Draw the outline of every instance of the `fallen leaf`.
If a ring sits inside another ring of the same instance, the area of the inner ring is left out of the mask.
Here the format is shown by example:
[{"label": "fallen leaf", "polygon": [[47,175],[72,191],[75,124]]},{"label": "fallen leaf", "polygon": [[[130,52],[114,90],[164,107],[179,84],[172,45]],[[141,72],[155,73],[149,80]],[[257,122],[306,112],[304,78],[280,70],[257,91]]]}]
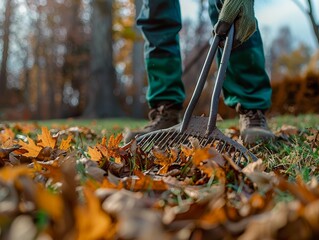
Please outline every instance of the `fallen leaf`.
[{"label": "fallen leaf", "polygon": [[36,158],[42,149],[42,148],[36,145],[33,140],[29,137],[27,137],[27,139],[28,143],[23,142],[25,141],[19,140],[18,144],[21,146],[21,149],[29,151],[27,153],[23,153],[22,155],[27,157],[31,157]]},{"label": "fallen leaf", "polygon": [[102,159],[102,155],[98,148],[97,147],[91,148],[93,147],[88,147],[88,153],[91,159],[92,160],[96,161],[100,161]]},{"label": "fallen leaf", "polygon": [[53,150],[55,147],[57,139],[52,137],[47,127],[42,127],[42,133],[38,135],[38,139],[39,143],[37,145],[44,147],[51,147]]},{"label": "fallen leaf", "polygon": [[60,147],[58,147],[62,150],[65,150],[66,151],[70,148],[71,144],[70,144],[72,140],[72,136],[70,135],[68,135],[67,139],[62,139],[61,144],[60,142]]},{"label": "fallen leaf", "polygon": [[86,200],[86,204],[76,206],[75,210],[76,224],[77,236],[76,240],[101,239],[112,239],[116,231],[116,228],[111,219],[110,216],[105,213],[102,209],[98,198],[92,192],[85,188],[84,187],[83,192]]}]

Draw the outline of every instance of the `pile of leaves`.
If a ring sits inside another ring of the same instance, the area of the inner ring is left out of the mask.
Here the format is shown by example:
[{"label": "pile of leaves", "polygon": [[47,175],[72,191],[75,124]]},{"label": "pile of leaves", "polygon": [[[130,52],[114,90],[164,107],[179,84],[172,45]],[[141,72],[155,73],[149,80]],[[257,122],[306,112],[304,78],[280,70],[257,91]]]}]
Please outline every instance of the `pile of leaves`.
[{"label": "pile of leaves", "polygon": [[[252,149],[260,159],[240,168],[226,155],[222,155],[212,147],[198,148],[195,139],[191,147],[182,146],[178,149],[173,148],[166,151],[154,148],[152,152],[152,158],[145,154],[134,141],[123,147],[121,135],[106,137],[100,137],[88,128],[69,128],[61,130],[42,128],[38,132],[38,126],[26,125],[2,126],[0,134],[0,239],[7,239],[146,239],[307,239],[319,237],[319,188],[317,180],[317,166],[312,166],[310,177],[307,182],[301,173],[290,174],[284,165],[274,164],[274,156],[282,156],[284,148],[277,145],[258,146]],[[310,149],[312,163],[318,163],[318,130],[313,129],[305,133],[293,128],[281,130],[281,136],[299,135],[299,139]],[[299,155],[293,161],[304,161],[304,157]],[[232,128],[232,137],[236,138],[235,132]],[[293,143],[286,141],[287,146]],[[289,177],[294,176],[293,182]]]}]

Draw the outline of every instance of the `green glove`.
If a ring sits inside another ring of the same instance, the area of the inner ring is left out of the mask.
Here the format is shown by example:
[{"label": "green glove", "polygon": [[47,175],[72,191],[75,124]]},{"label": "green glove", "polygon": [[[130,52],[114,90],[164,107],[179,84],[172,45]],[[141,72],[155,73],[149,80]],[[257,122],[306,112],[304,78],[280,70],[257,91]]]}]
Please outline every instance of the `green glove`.
[{"label": "green glove", "polygon": [[225,0],[219,14],[218,22],[215,26],[215,30],[216,34],[221,35],[226,35],[233,22],[235,26],[235,38],[234,47],[238,46],[247,40],[256,30],[256,23],[254,11],[254,0]]}]

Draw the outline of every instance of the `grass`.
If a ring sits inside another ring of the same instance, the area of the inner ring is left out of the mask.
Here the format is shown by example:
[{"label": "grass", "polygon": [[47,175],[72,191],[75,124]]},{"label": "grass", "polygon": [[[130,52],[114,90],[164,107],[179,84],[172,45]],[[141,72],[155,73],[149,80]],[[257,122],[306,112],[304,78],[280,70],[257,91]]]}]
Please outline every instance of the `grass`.
[{"label": "grass", "polygon": [[[46,126],[50,128],[60,126],[81,126],[91,128],[98,132],[105,130],[109,132],[118,132],[122,131],[125,127],[132,128],[137,128],[142,126],[147,123],[147,120],[132,119],[128,118],[112,119],[113,118],[109,119],[56,119],[45,121],[37,121],[38,124],[42,126]],[[288,125],[292,125],[300,129],[305,129],[311,127],[315,128],[319,128],[319,114],[307,114],[305,115],[300,115],[296,116],[292,115],[287,115],[272,117],[269,119],[269,123],[271,130],[275,131],[285,124]],[[238,125],[238,119],[229,119],[217,123],[218,128],[223,129]]]},{"label": "grass", "polygon": [[[300,133],[298,135],[294,135],[288,138],[279,140],[273,143],[264,144],[258,145],[250,149],[256,156],[263,159],[269,171],[278,171],[289,178],[293,179],[297,176],[301,176],[306,182],[311,180],[314,176],[318,178],[319,174],[319,152],[318,147],[314,147],[313,144],[306,140],[309,135],[308,127],[309,128],[319,129],[319,115],[311,114],[297,116],[287,115],[273,117],[269,119],[269,125],[273,132],[277,132],[281,129],[283,125],[291,125],[298,128]],[[137,128],[144,125],[147,121],[146,120],[126,119],[96,119],[92,120],[88,119],[63,119],[44,121],[37,121],[36,123],[41,126],[46,126],[51,129],[54,128],[63,128],[79,126],[80,127],[86,127],[95,131],[98,136],[116,134],[123,131],[126,128]],[[217,123],[218,128],[222,130],[222,131],[232,126],[238,126],[238,119],[229,119]]]}]

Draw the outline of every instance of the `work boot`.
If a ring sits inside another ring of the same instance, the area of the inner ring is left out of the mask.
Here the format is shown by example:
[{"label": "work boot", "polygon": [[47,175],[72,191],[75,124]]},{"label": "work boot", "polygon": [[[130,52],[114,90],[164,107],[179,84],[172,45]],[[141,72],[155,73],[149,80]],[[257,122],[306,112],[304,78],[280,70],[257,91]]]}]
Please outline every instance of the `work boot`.
[{"label": "work boot", "polygon": [[174,104],[169,104],[165,103],[163,104],[158,104],[156,108],[151,109],[148,115],[149,120],[150,120],[148,124],[142,128],[135,130],[130,130],[125,133],[124,134],[124,142],[127,143],[137,136],[138,134],[138,136],[154,131],[171,127],[179,123],[180,122],[180,118],[182,107],[178,106]]},{"label": "work boot", "polygon": [[240,134],[242,139],[244,143],[249,144],[255,144],[261,141],[267,141],[272,140],[276,137],[275,136],[268,127],[265,115],[264,110],[248,109],[243,109],[239,103],[236,107],[236,110],[239,115]]}]

